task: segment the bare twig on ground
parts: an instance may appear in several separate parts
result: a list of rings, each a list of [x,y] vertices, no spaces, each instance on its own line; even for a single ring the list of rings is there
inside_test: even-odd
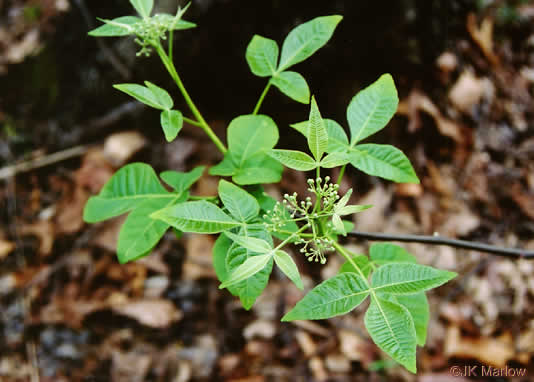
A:
[[[470,250],[474,250],[494,254],[500,256],[513,258],[534,259],[534,251],[515,248],[504,248],[486,244],[467,241],[463,240],[451,239],[438,236],[413,235],[401,234],[373,233],[356,231],[353,231],[346,234],[351,237],[375,241],[388,241],[411,242],[438,245],[443,245]]]

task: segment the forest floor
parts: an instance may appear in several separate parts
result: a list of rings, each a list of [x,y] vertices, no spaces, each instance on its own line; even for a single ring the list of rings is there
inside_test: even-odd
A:
[[[198,165],[213,165],[220,159],[209,142],[199,136],[194,126],[186,126],[177,140],[164,146],[161,136],[128,127],[132,118],[153,118],[136,102],[116,103],[90,119],[50,119],[38,115],[23,122],[24,106],[9,111],[0,99],[0,325],[0,381],[27,381],[217,381],[252,382],[275,381],[463,381],[454,375],[453,367],[473,369],[472,379],[488,380],[481,375],[483,365],[504,370],[500,380],[534,380],[534,260],[508,259],[479,252],[412,243],[402,244],[424,264],[455,271],[460,276],[429,294],[431,316],[427,345],[418,350],[418,375],[413,375],[396,365],[373,344],[364,327],[362,309],[338,318],[312,322],[281,323],[279,318],[303,296],[282,274],[273,273],[269,285],[249,312],[225,290],[221,291],[212,264],[213,236],[188,234],[178,239],[170,231],[149,257],[120,266],[115,257],[117,235],[124,217],[93,225],[83,223],[82,212],[87,199],[98,191],[121,165],[134,161],[154,161],[157,167],[184,171]],[[421,185],[361,181],[362,175],[349,172],[342,183],[343,190],[359,183],[353,198],[359,204],[374,204],[374,208],[357,215],[356,226],[360,231],[440,235],[534,251],[534,6],[529,1],[510,7],[508,2],[495,2],[495,6],[465,14],[457,35],[430,65],[431,78],[404,77],[399,82],[401,101],[393,126],[403,133],[386,138],[406,151],[421,179]],[[12,85],[0,91],[6,99],[14,81],[25,83],[20,70],[54,33],[55,25],[80,2],[50,1],[34,15],[31,1],[14,1],[5,5],[0,1],[0,80]],[[299,259],[305,285],[311,286],[336,273],[342,261],[333,257],[320,269]],[[279,199],[284,192],[305,192],[305,179],[297,172],[285,171],[281,184],[268,186],[268,192]],[[193,189],[196,195],[216,195],[217,178],[205,175]],[[56,96],[48,84],[32,93],[41,106]],[[370,242],[349,240],[347,245],[356,253],[366,253]],[[223,128],[228,121],[213,120],[208,122]],[[132,70],[128,61],[114,70]],[[47,70],[33,73],[46,79]],[[525,377],[512,376],[523,369]]]

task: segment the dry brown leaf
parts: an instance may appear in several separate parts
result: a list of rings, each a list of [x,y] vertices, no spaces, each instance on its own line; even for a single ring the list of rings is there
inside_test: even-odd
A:
[[[340,350],[343,355],[348,359],[352,361],[370,362],[373,355],[372,344],[370,348],[370,343],[352,331],[341,329],[338,333],[338,337],[340,344]]]
[[[310,334],[306,332],[301,330],[297,330],[295,334],[295,338],[299,346],[306,357],[310,357],[314,355],[317,351],[317,346],[313,340]]]
[[[55,218],[56,228],[58,233],[63,233],[68,234],[78,232],[84,226],[83,215],[83,210],[89,196],[87,192],[84,188],[78,186],[74,188],[71,194],[63,198],[57,206],[57,214]]]
[[[455,54],[451,52],[447,51],[441,54],[436,60],[436,64],[440,70],[447,74],[448,74],[456,69],[458,65],[458,60]]]
[[[511,197],[521,209],[523,213],[532,219],[534,219],[534,195],[528,193],[524,191],[522,186],[518,183],[514,183],[509,189],[509,193]]]
[[[1,260],[8,256],[15,248],[15,244],[12,242],[2,239],[0,239],[0,260]]]
[[[465,144],[470,143],[470,137],[466,136],[466,132],[462,127],[462,126],[449,119],[445,118],[434,103],[430,99],[430,98],[417,89],[413,89],[408,97],[400,102],[398,110],[398,114],[406,115],[409,119],[408,131],[413,132],[421,127],[422,123],[419,114],[419,110],[432,116],[440,133],[445,136],[449,137],[459,144]]]
[[[414,197],[416,198],[422,196],[423,192],[423,188],[421,184],[409,183],[399,183],[395,184],[395,191],[397,195],[407,197]]]
[[[493,65],[499,64],[499,58],[495,55],[493,45],[493,27],[494,25],[493,20],[489,17],[484,18],[479,27],[475,13],[469,13],[467,20],[467,29],[471,36],[473,40],[479,47],[489,61]]]
[[[100,310],[106,309],[109,305],[104,301],[92,300],[90,301],[86,300],[74,299],[62,296],[54,296],[49,304],[42,308],[38,316],[32,319],[32,323],[55,324],[63,324],[76,329],[81,328],[83,321],[87,315]]]
[[[77,186],[88,189],[93,193],[97,194],[113,174],[114,171],[112,166],[107,159],[100,148],[92,148],[83,156],[81,167],[76,171],[75,176]]]
[[[351,364],[348,358],[343,355],[338,353],[328,354],[325,359],[325,362],[327,369],[334,373],[341,374],[345,374],[351,372]]]
[[[448,96],[452,104],[459,110],[467,114],[472,115],[474,106],[478,105],[482,99],[484,95],[492,92],[490,88],[492,86],[490,81],[485,78],[477,78],[470,70],[465,70],[460,76],[449,92]]]
[[[113,134],[107,138],[104,144],[103,152],[106,157],[114,166],[119,167],[125,164],[130,157],[131,157],[145,146],[147,142],[145,138],[137,131],[126,131],[114,134]]]
[[[248,340],[255,338],[269,339],[273,338],[276,333],[276,327],[273,322],[268,320],[259,319],[252,322],[245,327],[243,331],[243,336]]]
[[[514,346],[511,334],[507,332],[498,337],[487,338],[483,337],[476,338],[468,337],[462,337],[459,326],[450,326],[447,330],[447,334],[445,338],[444,351],[446,355],[450,357],[469,358],[476,359],[485,364],[500,368],[505,367],[507,362],[516,358]]]
[[[127,316],[136,320],[140,323],[147,326],[155,328],[165,328],[171,325],[172,323],[181,319],[183,315],[169,300],[161,299],[144,299],[136,301],[131,301],[118,305],[112,304],[112,310],[116,313]]]
[[[53,223],[49,220],[40,220],[34,223],[23,225],[19,232],[23,235],[35,235],[39,239],[40,243],[39,250],[39,254],[45,257],[51,254],[54,242],[55,236],[55,228]]]
[[[383,229],[386,217],[386,211],[391,203],[392,197],[391,189],[385,189],[382,185],[378,185],[362,198],[358,200],[358,204],[370,204],[374,206],[371,208],[355,215],[354,222],[360,231],[379,232]]]
[[[116,253],[118,237],[121,228],[126,218],[126,214],[118,217],[102,222],[98,233],[90,243],[106,249],[111,252]]]
[[[153,360],[154,349],[150,349],[142,350],[134,349],[126,354],[120,351],[113,351],[111,359],[112,357],[111,377],[113,382],[141,382],[145,381],[146,376],[148,373]]]
[[[207,235],[192,234],[187,236],[186,249],[187,257],[182,270],[184,279],[190,280],[194,280],[205,277],[210,278],[216,278],[212,263],[212,251],[214,243],[213,238]]]
[[[463,203],[458,203],[457,209],[452,210],[441,226],[436,229],[442,235],[452,237],[464,236],[468,234],[479,227],[481,222],[479,216],[471,211],[469,207]]]

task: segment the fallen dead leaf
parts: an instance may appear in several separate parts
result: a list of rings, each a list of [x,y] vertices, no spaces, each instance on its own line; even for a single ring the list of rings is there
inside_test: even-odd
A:
[[[55,228],[53,223],[49,220],[40,220],[34,223],[23,225],[19,232],[23,235],[34,235],[40,240],[39,253],[41,256],[45,257],[51,254],[55,238]]]
[[[470,70],[465,70],[460,76],[449,92],[448,96],[452,104],[459,110],[467,114],[472,115],[475,106],[479,104],[485,94],[491,94],[492,92],[491,88],[492,86],[491,82],[486,78],[477,78]]]
[[[248,340],[255,338],[270,339],[276,334],[276,327],[272,321],[264,320],[260,319],[252,322],[245,327],[243,331],[243,336]]]
[[[523,213],[532,219],[534,219],[534,196],[524,191],[522,186],[518,183],[514,183],[509,189],[509,193],[511,197],[520,208]]]
[[[84,226],[83,215],[83,210],[89,196],[87,191],[81,187],[75,187],[71,194],[62,199],[57,208],[57,213],[55,219],[57,233],[62,233],[69,234],[77,232]]]
[[[212,251],[214,243],[213,238],[207,235],[192,234],[187,236],[186,249],[187,257],[182,270],[184,279],[191,280],[195,280],[201,278],[217,278],[212,265]]]
[[[392,195],[391,188],[387,189],[381,185],[379,185],[374,188],[362,198],[358,200],[358,204],[370,204],[374,206],[371,208],[355,215],[354,220],[356,226],[360,231],[378,232],[382,230],[383,228],[386,216],[386,211],[390,204],[392,199]]]
[[[2,239],[0,239],[0,260],[1,260],[8,256],[15,248],[15,244],[9,241]]]
[[[113,382],[140,382],[144,381],[153,361],[152,356],[154,349],[146,349],[145,351],[138,349],[134,349],[131,351],[126,353],[119,351],[113,351],[111,359],[112,359],[111,376]]]
[[[134,319],[144,325],[155,328],[164,328],[169,326],[174,322],[179,320],[182,318],[182,314],[169,300],[161,299],[144,299],[136,301],[131,301],[118,305],[112,304],[112,310],[117,313]]]
[[[469,337],[462,337],[460,327],[452,325],[447,330],[447,334],[445,338],[444,351],[446,355],[450,357],[469,358],[476,359],[485,364],[500,368],[504,368],[509,360],[519,360],[515,353],[515,350],[511,334],[507,332],[498,337],[490,337],[492,338],[480,337],[475,338]]]
[[[98,193],[113,174],[114,171],[112,166],[105,156],[100,148],[92,148],[83,156],[81,167],[76,171],[75,176],[76,184],[81,187],[86,188],[94,194]]]
[[[494,52],[493,41],[493,30],[494,22],[489,16],[483,19],[479,27],[475,13],[469,13],[467,20],[467,29],[470,34],[472,38],[492,65],[496,65],[499,64],[499,59]]]
[[[418,113],[421,111],[426,113],[432,116],[440,133],[445,136],[449,137],[459,144],[467,144],[471,142],[471,137],[467,135],[467,131],[459,124],[451,120],[444,117],[436,105],[432,102],[430,98],[417,89],[413,89],[410,93],[408,97],[400,102],[398,109],[399,114],[407,116],[409,120],[408,129],[411,133],[422,127],[422,122]]]
[[[100,228],[98,232],[95,236],[91,243],[107,250],[111,252],[116,253],[118,237],[121,228],[126,218],[126,214],[118,217],[108,220],[102,223]]]
[[[422,196],[423,192],[423,188],[421,184],[409,183],[397,183],[395,186],[395,191],[397,195],[407,197],[418,197]]]
[[[138,131],[127,131],[113,134],[107,138],[104,144],[103,152],[106,157],[114,166],[119,167],[125,164],[127,160],[146,145],[147,141]]]

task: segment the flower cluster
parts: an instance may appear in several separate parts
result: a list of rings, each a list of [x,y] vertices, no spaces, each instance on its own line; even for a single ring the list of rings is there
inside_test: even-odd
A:
[[[334,213],[337,204],[340,198],[338,192],[339,186],[330,182],[330,177],[328,176],[323,179],[319,177],[308,180],[308,191],[314,195],[315,202],[312,201],[312,197],[308,196],[303,200],[298,200],[298,195],[296,192],[290,195],[285,193],[283,203],[277,202],[272,210],[263,216],[267,229],[272,232],[281,232],[286,224],[293,222],[300,222],[307,223],[310,232],[300,234],[294,244],[301,245],[300,251],[308,258],[308,261],[315,261],[325,265],[326,261],[325,252],[334,250],[332,239],[330,237],[332,225],[328,223],[330,218]]]

